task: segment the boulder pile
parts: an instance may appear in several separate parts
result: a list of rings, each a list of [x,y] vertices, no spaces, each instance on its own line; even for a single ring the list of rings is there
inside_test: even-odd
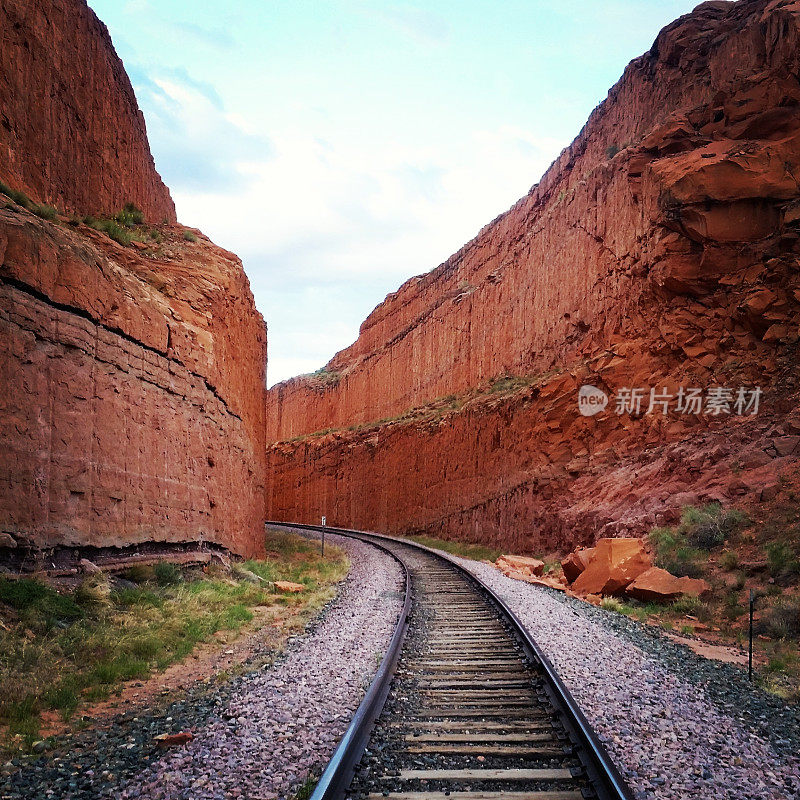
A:
[[[512,555],[502,555],[493,564],[507,576],[531,583],[555,588],[596,603],[604,596],[628,596],[639,600],[653,602],[668,602],[683,596],[699,597],[708,593],[711,587],[705,580],[683,577],[677,577],[665,570],[654,566],[642,540],[637,538],[602,538],[591,548],[577,548],[561,561],[563,575],[556,577],[544,575],[544,562],[534,558]]]

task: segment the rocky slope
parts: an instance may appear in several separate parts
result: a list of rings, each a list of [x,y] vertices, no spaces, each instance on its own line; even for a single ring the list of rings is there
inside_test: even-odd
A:
[[[123,244],[65,214],[46,221],[0,194],[0,487],[0,545],[120,547],[145,542],[212,542],[249,556],[263,548],[264,488],[264,388],[267,335],[238,258],[175,224],[173,202],[153,167],[141,112],[105,29],[82,0],[19,2],[0,0],[0,181],[57,206],[61,213],[112,215],[129,201],[140,207],[149,223],[122,230]],[[130,234],[142,240],[125,243]]]
[[[145,123],[127,75],[112,45],[108,31],[83,0],[0,0],[0,179],[34,199],[54,205],[67,212],[114,214],[128,201],[136,204],[152,223],[175,222],[175,208],[168,191],[156,171],[146,138]]]
[[[583,130],[530,193],[435,271],[408,281],[366,320],[356,343],[335,357],[322,374],[290,381],[268,393],[268,512],[273,518],[316,519],[323,513],[336,524],[492,540],[519,551],[533,541],[551,547],[592,541],[599,533],[634,532],[673,518],[681,504],[705,500],[756,501],[797,455],[796,351],[800,305],[800,188],[800,3],[748,0],[739,3],[707,2],[663,30],[649,52],[632,62]],[[764,389],[758,414],[675,413],[679,387],[717,387]],[[646,389],[641,413],[615,413],[615,402],[592,418],[578,414],[578,388],[588,382],[613,396],[626,386]],[[673,395],[670,412],[646,414],[650,387]]]

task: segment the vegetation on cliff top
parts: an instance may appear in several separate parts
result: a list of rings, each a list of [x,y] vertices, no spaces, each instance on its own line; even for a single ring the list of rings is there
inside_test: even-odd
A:
[[[415,423],[438,420],[462,410],[468,403],[513,395],[518,392],[543,383],[561,373],[561,369],[557,368],[544,373],[532,373],[525,375],[516,375],[504,374],[493,378],[481,386],[456,394],[452,394],[437,398],[426,404],[408,409],[401,414],[372,421],[339,428],[332,427],[299,435],[285,441],[292,443],[320,437],[333,433],[358,432],[369,431],[390,423]],[[341,380],[341,373],[323,368],[303,377],[315,378],[325,387],[335,385]]]
[[[86,576],[76,587],[56,587],[36,578],[0,578],[0,722],[5,731],[5,746],[10,750],[29,748],[54,712],[65,722],[73,719],[78,708],[121,692],[124,681],[145,679],[189,655],[203,641],[222,645],[242,632],[269,625],[281,627],[283,636],[305,626],[312,615],[333,596],[333,585],[346,574],[347,562],[343,552],[332,546],[323,559],[316,544],[293,534],[271,530],[266,533],[267,559],[247,562],[230,570],[217,566],[185,569],[164,561],[153,567],[134,566],[117,579],[102,574]],[[305,592],[287,595],[276,591],[274,581],[286,580],[304,584]]]

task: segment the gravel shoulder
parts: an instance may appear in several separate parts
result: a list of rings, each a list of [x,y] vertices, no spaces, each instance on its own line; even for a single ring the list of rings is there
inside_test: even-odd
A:
[[[340,585],[338,595],[301,636],[294,637],[273,664],[252,660],[248,671],[221,684],[198,685],[178,701],[142,712],[140,708],[123,713],[102,728],[84,731],[34,761],[21,762],[0,780],[1,798],[154,798],[291,798],[309,775],[317,774],[328,760],[362,698],[391,637],[402,604],[400,567],[389,556],[362,542],[330,535],[330,541],[348,552],[352,569]],[[154,741],[155,735],[191,729],[196,737],[189,744],[163,752]]]
[[[740,668],[702,658],[647,626],[546,589],[507,578],[489,565],[459,558],[455,559],[498,593],[525,625],[553,663],[640,800],[786,800],[800,796],[800,709],[751,686]]]

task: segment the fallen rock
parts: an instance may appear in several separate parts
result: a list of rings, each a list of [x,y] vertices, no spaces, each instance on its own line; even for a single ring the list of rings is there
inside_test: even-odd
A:
[[[531,584],[555,589],[563,592],[567,592],[567,586],[559,580],[546,576],[529,578],[526,581]]]
[[[595,594],[589,594],[582,598],[587,602],[597,607],[600,607],[602,603],[602,596]]]
[[[620,593],[641,574],[652,567],[652,563],[641,539],[635,538],[606,538],[598,540],[593,554],[586,568],[572,584],[572,590],[580,594],[593,594],[604,595]]]
[[[243,567],[237,565],[232,570],[234,577],[247,581],[247,582],[259,585],[263,584],[267,582],[264,578]]]
[[[544,568],[544,562],[536,558],[513,555],[501,555],[494,564],[506,574],[510,571],[514,571],[535,576],[542,576]]]
[[[102,573],[102,569],[97,565],[93,562],[86,558],[82,558],[79,563],[80,571],[89,574],[97,574]]]
[[[155,740],[159,747],[166,748],[185,744],[193,740],[194,736],[191,731],[184,731],[172,734],[161,734],[154,737]]]
[[[704,580],[685,577],[678,578],[667,571],[656,567],[652,567],[637,577],[626,589],[626,594],[639,600],[647,601],[666,602],[685,595],[699,597],[708,593],[711,589],[710,585]]]
[[[565,558],[561,562],[562,569],[565,577],[571,584],[585,570],[594,553],[594,548],[577,548]]]
[[[290,593],[299,593],[303,591],[305,587],[301,584],[287,581],[276,581],[274,585],[277,590],[280,591]]]
[[[18,547],[16,539],[6,532],[0,532],[0,548],[10,549]]]

